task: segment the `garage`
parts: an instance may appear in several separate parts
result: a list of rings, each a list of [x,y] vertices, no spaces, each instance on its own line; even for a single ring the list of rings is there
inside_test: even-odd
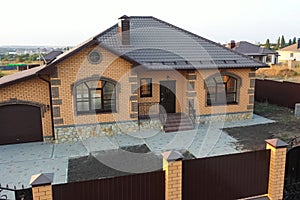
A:
[[[33,106],[29,105],[17,104],[10,105],[0,106],[0,144],[12,144],[30,142],[43,141],[42,130],[42,123],[40,107]]]

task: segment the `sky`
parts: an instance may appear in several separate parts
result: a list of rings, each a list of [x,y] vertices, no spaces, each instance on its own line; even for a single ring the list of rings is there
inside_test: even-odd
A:
[[[192,32],[196,34],[219,43],[225,43],[231,40],[241,41],[241,40],[264,43],[268,37],[271,42],[275,42],[279,36],[284,35],[286,40],[295,37],[300,37],[300,20],[298,8],[300,7],[300,0],[294,0],[192,0],[150,0],[146,1],[138,0],[86,0],[82,1],[58,0],[45,1],[37,0],[3,0],[0,4],[0,21],[1,25],[0,42],[0,46],[9,45],[33,45],[74,46],[95,35],[105,30],[118,22],[118,18],[123,15],[134,16],[153,16]]]

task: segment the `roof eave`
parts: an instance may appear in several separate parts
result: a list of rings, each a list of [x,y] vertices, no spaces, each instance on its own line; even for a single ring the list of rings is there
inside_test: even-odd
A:
[[[9,81],[2,84],[0,84],[0,88],[2,88],[18,83],[29,80],[32,78],[37,76],[36,72],[35,74],[34,74],[24,77]]]

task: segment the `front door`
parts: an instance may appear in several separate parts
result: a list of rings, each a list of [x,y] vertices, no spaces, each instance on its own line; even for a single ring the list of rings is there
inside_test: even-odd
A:
[[[174,80],[170,81],[160,81],[160,105],[163,106],[167,114],[168,113],[175,113],[176,111],[176,81]]]

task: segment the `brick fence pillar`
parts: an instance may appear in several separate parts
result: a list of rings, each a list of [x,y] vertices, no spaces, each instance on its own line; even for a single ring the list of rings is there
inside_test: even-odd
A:
[[[165,187],[165,199],[168,200],[181,200],[182,198],[182,156],[179,152],[175,151],[171,151],[163,153],[163,169],[165,172],[165,177],[166,175],[165,182],[166,186]]]
[[[269,139],[271,140],[266,140],[266,149],[270,149],[271,151],[270,164],[269,176],[268,193],[268,197],[272,200],[282,200],[283,196],[284,182],[285,170],[286,158],[287,144],[284,142],[278,139]]]
[[[53,200],[52,189],[53,173],[50,173],[46,174],[37,174],[32,176],[30,182],[30,184],[32,187],[33,200]]]

